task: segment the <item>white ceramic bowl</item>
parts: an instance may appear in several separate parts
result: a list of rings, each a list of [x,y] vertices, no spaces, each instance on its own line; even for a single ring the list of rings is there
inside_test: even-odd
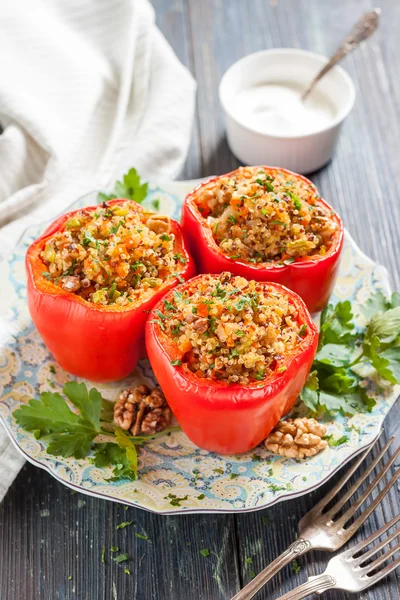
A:
[[[251,54],[233,64],[226,72],[221,81],[219,89],[220,101],[225,113],[228,144],[235,155],[242,163],[249,165],[261,164],[286,168],[304,174],[317,170],[330,160],[343,122],[351,110],[355,100],[355,88],[348,74],[340,67],[336,66],[317,84],[318,90],[328,98],[334,109],[334,116],[327,126],[306,134],[296,135],[272,135],[262,133],[240,121],[233,110],[234,100],[240,92],[253,86],[264,84],[290,82],[306,88],[316,74],[327,61],[326,57],[308,51],[295,49],[272,49]]]

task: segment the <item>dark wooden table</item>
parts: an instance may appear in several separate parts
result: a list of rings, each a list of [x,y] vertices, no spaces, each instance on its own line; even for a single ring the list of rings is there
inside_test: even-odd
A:
[[[164,517],[75,494],[35,467],[26,464],[0,507],[0,600],[228,600],[249,578],[249,570],[258,572],[295,539],[297,521],[330,487],[330,483],[308,497],[280,504],[272,509],[245,515],[217,515]],[[227,172],[238,164],[226,145],[222,113],[218,103],[217,90],[222,73],[236,60],[248,53],[269,47],[298,47],[329,54],[361,13],[374,7],[373,0],[278,0],[277,6],[270,6],[268,0],[154,0],[158,24],[182,61],[192,71],[198,82],[198,104],[192,144],[182,177],[191,178]],[[341,213],[349,230],[363,250],[390,270],[394,286],[399,290],[400,208],[398,197],[400,185],[400,3],[396,0],[381,0],[382,22],[379,33],[344,63],[357,88],[357,103],[346,124],[333,162],[312,177],[324,195]],[[315,553],[300,559],[301,571],[296,574],[285,568],[257,598],[272,599],[304,580],[307,574],[321,573],[328,557],[325,553]],[[369,520],[359,539],[400,511],[399,488],[395,488],[384,504]],[[399,572],[360,598],[397,600],[400,596]],[[102,548],[115,545],[131,556],[129,576],[106,555],[105,565],[101,561]],[[399,442],[400,402],[385,421],[385,437],[395,434]],[[133,519],[135,526],[116,531],[116,524]],[[352,596],[337,592],[327,593],[324,597],[338,600]],[[148,534],[150,541],[137,538],[133,531]],[[198,551],[207,547],[211,554],[207,559]],[[253,558],[250,566],[245,564],[245,558]]]

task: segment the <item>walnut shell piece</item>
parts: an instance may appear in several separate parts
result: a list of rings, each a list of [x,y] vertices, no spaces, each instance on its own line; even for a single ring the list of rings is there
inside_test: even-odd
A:
[[[275,454],[286,457],[300,459],[313,456],[325,449],[329,443],[322,438],[326,435],[327,427],[314,419],[304,417],[294,419],[280,420],[273,430],[268,436],[264,442],[266,448]]]
[[[133,388],[129,388],[121,392],[119,397],[114,406],[114,423],[124,430],[129,430],[132,435],[136,436],[142,433],[147,434],[152,434],[161,431],[169,425],[171,421],[172,415],[163,393],[161,389],[155,388],[151,391],[146,385],[142,384]]]

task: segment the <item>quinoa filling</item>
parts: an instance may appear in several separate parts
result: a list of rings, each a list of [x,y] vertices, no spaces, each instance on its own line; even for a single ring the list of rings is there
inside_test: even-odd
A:
[[[321,255],[328,251],[338,227],[329,210],[318,202],[319,197],[315,186],[294,175],[273,169],[265,169],[261,167],[241,167],[230,176],[223,177],[200,188],[194,199],[196,206],[210,228],[214,239],[224,253],[231,258],[253,263],[274,262],[281,264],[289,264],[299,257]]]
[[[220,276],[204,275],[202,279],[196,281],[196,287],[174,291],[171,299],[164,301],[163,311],[157,310],[155,320],[166,335],[170,337],[182,353],[182,359],[171,363],[177,366],[183,364],[199,377],[244,385],[253,382],[262,382],[274,371],[283,372],[285,359],[300,345],[307,332],[307,325],[299,321],[298,310],[285,295],[278,292],[273,286],[267,287],[263,284],[223,272]]]
[[[175,250],[175,236],[172,232],[169,217],[151,213],[143,213],[138,211],[134,202],[127,201],[120,204],[109,205],[105,203],[94,210],[83,209],[67,220],[62,230],[56,233],[48,239],[40,257],[48,269],[42,275],[66,291],[74,293],[97,305],[106,305],[115,304],[123,306],[131,302],[137,302],[141,294],[158,287],[166,280],[176,277],[184,269],[187,259]]]

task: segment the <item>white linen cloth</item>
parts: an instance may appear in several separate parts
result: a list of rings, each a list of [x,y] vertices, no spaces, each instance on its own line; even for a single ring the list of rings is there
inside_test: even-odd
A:
[[[195,82],[179,61],[155,25],[153,8],[146,0],[0,0],[0,125],[4,131],[0,136],[0,254],[15,243],[28,224],[53,217],[81,195],[94,189],[106,189],[133,165],[142,176],[153,180],[175,178],[183,163],[189,145],[195,98]],[[0,425],[0,501],[23,463],[23,459],[14,449]]]

